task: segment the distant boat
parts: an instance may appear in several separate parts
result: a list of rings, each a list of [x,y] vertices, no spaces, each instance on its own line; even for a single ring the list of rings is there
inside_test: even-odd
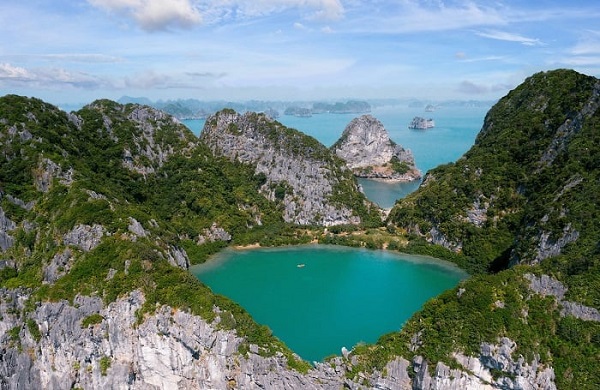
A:
[[[296,267],[301,268],[305,267],[305,264],[303,263],[299,264],[296,265],[298,266]]]
[[[425,111],[427,112],[431,112],[435,111],[436,107],[430,104],[429,104],[425,107]]]

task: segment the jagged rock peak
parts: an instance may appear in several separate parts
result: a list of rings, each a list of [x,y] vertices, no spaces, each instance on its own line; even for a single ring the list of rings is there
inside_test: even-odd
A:
[[[206,144],[215,155],[255,166],[256,174],[264,175],[265,181],[260,190],[269,200],[281,202],[283,208],[283,217],[285,221],[301,225],[315,224],[327,226],[341,224],[355,224],[361,222],[361,218],[351,205],[362,204],[366,202],[364,195],[360,194],[357,183],[342,161],[315,139],[296,130],[288,128],[263,114],[249,113],[241,115],[230,109],[225,109],[208,118],[199,139]]]
[[[341,137],[331,148],[338,156],[344,160],[349,168],[353,170],[354,174],[359,177],[376,178],[409,181],[420,179],[421,175],[415,165],[414,158],[411,151],[405,149],[391,140],[387,131],[382,123],[371,115],[364,115],[352,120],[345,129]]]

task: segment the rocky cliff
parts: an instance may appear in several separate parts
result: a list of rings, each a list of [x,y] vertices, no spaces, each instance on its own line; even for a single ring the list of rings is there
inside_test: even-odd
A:
[[[360,358],[344,350],[344,355],[322,363],[303,373],[291,368],[286,357],[280,353],[269,356],[259,347],[220,325],[223,320],[218,307],[213,308],[217,316],[210,322],[181,310],[166,306],[157,307],[153,313],[140,319],[137,314],[146,302],[143,293],[136,290],[107,305],[98,297],[78,296],[70,303],[66,301],[40,303],[33,308],[26,308],[26,302],[33,297],[27,290],[4,290],[0,291],[0,352],[0,389],[36,388],[55,389],[86,388],[165,389],[338,389],[342,387],[354,389],[503,389],[554,389],[552,370],[535,362],[531,365],[513,357],[516,344],[508,339],[501,339],[497,345],[481,344],[481,357],[470,357],[457,353],[455,358],[460,368],[451,368],[440,362],[430,372],[428,361],[417,355],[412,362],[400,357],[388,362],[382,371],[364,372],[353,380],[346,378]],[[509,376],[494,379],[493,374],[500,370]]]
[[[241,115],[231,110],[224,110],[208,118],[200,138],[216,156],[223,156],[231,160],[253,165],[256,173],[266,178],[261,190],[269,200],[282,202],[284,221],[300,225],[308,225],[315,224],[327,226],[346,224],[357,224],[361,222],[361,210],[376,208],[359,193],[357,183],[343,163],[313,138],[286,127],[262,114],[249,113]]]
[[[416,167],[412,153],[392,141],[382,123],[371,115],[364,115],[352,120],[345,129],[341,137],[330,149],[346,162],[347,166],[359,177],[406,181],[417,180],[421,178],[420,172]]]

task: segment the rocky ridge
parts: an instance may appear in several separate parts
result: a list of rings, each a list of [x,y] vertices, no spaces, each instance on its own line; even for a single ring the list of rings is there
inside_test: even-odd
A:
[[[281,201],[283,208],[283,217],[285,221],[300,225],[318,224],[326,226],[360,223],[361,219],[349,204],[354,200],[370,207],[369,203],[358,191],[358,187],[349,170],[322,145],[312,138],[286,127],[262,114],[248,113],[241,115],[231,110],[224,110],[208,118],[200,138],[216,156],[223,156],[233,161],[254,165],[256,174],[267,178],[260,190],[272,201]]]
[[[3,356],[0,366],[0,389],[35,388],[61,389],[84,388],[166,389],[260,389],[338,389],[342,387],[353,389],[496,389],[555,389],[552,370],[536,364],[529,365],[520,358],[514,361],[512,357],[516,344],[508,339],[501,339],[497,345],[482,343],[480,358],[455,354],[455,360],[464,368],[452,369],[440,361],[431,372],[429,363],[418,355],[410,362],[400,357],[387,363],[383,372],[362,373],[356,382],[345,377],[357,359],[350,350],[326,363],[318,363],[305,374],[290,368],[283,355],[265,356],[257,345],[249,344],[234,331],[222,329],[219,309],[215,308],[217,316],[211,324],[197,316],[166,306],[157,307],[155,312],[140,321],[136,313],[144,303],[145,295],[136,290],[106,306],[98,297],[77,296],[71,304],[66,301],[42,303],[27,313],[26,326],[19,317],[29,296],[26,290],[4,290],[0,291],[0,350]],[[491,370],[501,371],[507,375],[494,379]],[[239,352],[244,344],[248,353]]]
[[[357,177],[384,179],[402,181],[411,181],[421,179],[421,172],[416,168],[412,152],[393,142],[382,123],[371,115],[364,115],[352,120],[345,129],[339,140],[332,145],[331,149],[339,157],[345,161],[347,165]]]
[[[80,130],[87,126],[96,126],[101,122],[103,126],[95,131],[105,133],[115,144],[125,140],[125,146],[122,153],[122,165],[128,169],[144,175],[155,173],[167,160],[171,156],[177,153],[187,154],[198,144],[190,133],[178,120],[162,111],[147,106],[133,105],[122,105],[106,100],[99,100],[85,107],[77,114],[71,114],[69,118]],[[99,113],[102,118],[97,118]]]

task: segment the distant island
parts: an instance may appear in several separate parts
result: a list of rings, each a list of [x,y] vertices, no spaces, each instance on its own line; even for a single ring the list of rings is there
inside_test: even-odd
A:
[[[408,127],[409,129],[413,129],[424,130],[426,129],[435,127],[435,123],[433,119],[426,119],[418,116],[413,118]]]
[[[313,103],[311,108],[303,106],[290,106],[285,109],[284,114],[287,115],[291,115],[299,117],[310,117],[314,114],[332,113],[333,114],[365,114],[371,112],[371,105],[365,101],[359,101],[353,100],[345,103],[341,102],[332,103],[317,102]]]
[[[312,110],[308,108],[292,106],[285,109],[284,114],[285,115],[287,115],[299,117],[311,117],[312,115]]]
[[[138,104],[153,107],[169,114],[180,120],[197,119],[203,119],[225,108],[233,109],[237,112],[244,113],[249,111],[254,112],[262,112],[272,118],[278,118],[280,114],[302,117],[309,117],[313,115],[326,113],[335,114],[367,114],[380,107],[399,106],[423,109],[428,113],[432,108],[436,110],[445,107],[473,108],[484,107],[491,107],[494,102],[484,101],[446,101],[432,102],[416,100],[390,99],[380,99],[360,100],[356,99],[338,102],[311,100],[304,101],[296,100],[287,101],[283,100],[257,100],[237,101],[215,100],[205,101],[191,98],[191,99],[160,100],[154,101],[146,97],[140,97],[122,96],[117,102],[121,104]],[[81,109],[85,104],[81,103],[73,105],[62,105],[62,108],[68,111]],[[284,112],[290,110],[289,115]]]

